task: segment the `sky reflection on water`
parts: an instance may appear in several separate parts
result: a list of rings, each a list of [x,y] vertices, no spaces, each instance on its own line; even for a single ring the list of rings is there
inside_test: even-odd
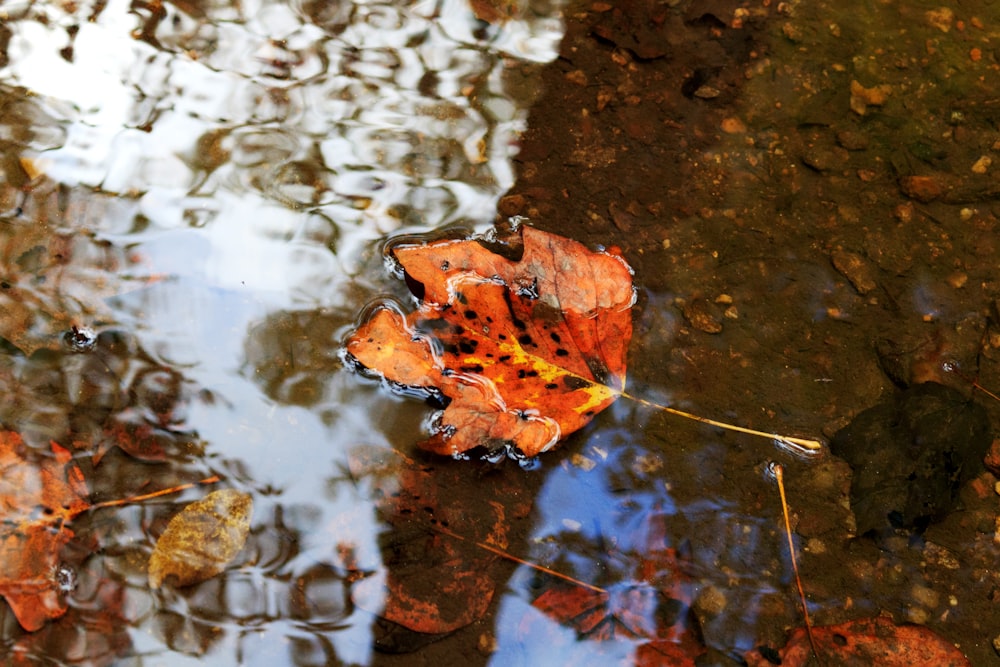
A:
[[[131,331],[154,362],[180,370],[192,391],[180,425],[205,443],[204,465],[255,496],[253,536],[237,568],[191,592],[149,593],[137,560],[151,548],[149,528],[170,506],[124,508],[114,538],[122,546],[89,567],[121,576],[127,589],[126,618],[134,652],[172,664],[324,664],[333,659],[363,665],[371,660],[370,616],[351,607],[343,581],[346,565],[337,548],[348,546],[358,566],[381,577],[377,522],[368,497],[345,474],[347,448],[359,444],[412,443],[422,411],[340,372],[336,354],[342,331],[368,297],[385,289],[378,243],[389,234],[430,230],[456,221],[479,226],[493,220],[497,198],[514,182],[510,159],[531,100],[530,65],[552,59],[562,31],[556,6],[539,13],[527,10],[500,27],[477,22],[464,2],[246,3],[149,3],[114,0],[100,4],[8,3],[1,10],[11,31],[7,64],[0,71],[1,94],[24,111],[0,120],[23,160],[81,201],[58,224],[128,250],[145,282],[108,300],[110,312],[98,328]]]

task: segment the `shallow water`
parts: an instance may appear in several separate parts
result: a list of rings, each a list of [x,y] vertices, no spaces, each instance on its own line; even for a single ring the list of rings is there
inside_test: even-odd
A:
[[[255,499],[251,542],[227,574],[192,591],[147,590],[144,562],[166,519],[199,491],[82,518],[77,532],[97,540],[97,554],[71,561],[81,583],[70,595],[70,616],[42,631],[49,639],[21,634],[8,613],[5,645],[49,661],[82,664],[276,664],[370,663],[371,616],[351,608],[336,545],[350,544],[356,568],[379,571],[378,526],[370,500],[346,473],[350,446],[409,441],[419,428],[418,410],[345,373],[337,357],[341,336],[369,296],[387,289],[379,245],[390,234],[424,231],[455,223],[480,226],[493,218],[497,197],[513,183],[510,155],[530,105],[534,64],[554,58],[562,25],[556,8],[539,6],[499,28],[478,21],[463,3],[114,3],[6,3],[2,127],[8,157],[4,187],[6,276],[34,306],[30,327],[8,322],[4,334],[30,356],[9,348],[4,364],[8,401],[2,420],[40,450],[51,440],[107,441],[105,419],[150,427],[162,452],[143,465],[113,449],[96,464],[86,444],[77,452],[98,501],[217,474]],[[61,342],[72,324],[100,334],[94,350],[74,355]],[[99,614],[119,619],[118,647],[99,650]],[[37,242],[44,260],[27,267],[25,255]],[[52,238],[65,238],[72,251],[60,253]],[[114,604],[104,611],[98,595],[114,596]]]
[[[405,631],[379,620],[388,572],[417,573],[415,585],[435,585],[436,550],[376,513],[380,494],[408,472],[384,465],[389,447],[414,457],[431,410],[344,369],[339,346],[365,304],[379,295],[408,296],[386,267],[381,246],[387,238],[456,226],[485,230],[500,210],[588,243],[620,246],[636,272],[639,294],[628,391],[636,396],[768,431],[827,437],[894,388],[874,343],[895,342],[912,380],[935,379],[969,389],[940,362],[955,362],[989,382],[996,370],[995,191],[974,179],[930,201],[900,191],[896,178],[907,170],[962,173],[994,151],[993,98],[984,91],[997,30],[987,9],[948,18],[915,9],[792,6],[712,14],[638,4],[633,14],[669,28],[670,57],[649,48],[650,27],[610,18],[602,2],[572,15],[572,31],[555,62],[565,26],[557,4],[477,5],[482,21],[462,2],[262,3],[6,3],[0,35],[0,140],[3,144],[2,302],[1,421],[43,456],[53,440],[72,448],[97,503],[220,475],[223,485],[251,493],[255,507],[248,545],[224,573],[195,587],[149,590],[145,562],[170,518],[207,488],[82,515],[61,563],[70,611],[33,634],[4,611],[4,650],[53,664],[278,665],[369,664],[633,664],[642,642],[622,631],[610,642],[539,610],[535,600],[553,584],[527,565],[463,551],[496,586],[487,613],[445,637]],[[627,617],[652,582],[675,581],[691,598],[711,664],[738,664],[739,655],[801,623],[770,462],[785,464],[803,573],[817,623],[887,612],[931,626],[981,660],[992,655],[983,607],[1000,585],[987,565],[994,556],[995,497],[966,490],[964,510],[914,547],[902,537],[881,546],[852,538],[848,467],[834,458],[803,460],[772,443],[685,422],[622,399],[532,468],[472,461],[425,461],[444,488],[437,514],[470,512],[470,532],[492,517],[483,490],[504,494],[507,552],[608,590],[608,606]],[[851,110],[850,79],[894,86],[884,112]],[[96,346],[75,352],[64,340],[74,325],[95,332]],[[915,36],[886,44],[880,27],[896,20]],[[850,266],[844,249],[862,257],[868,273]],[[365,455],[376,459],[375,474],[358,468]],[[973,43],[987,58],[968,60]]]

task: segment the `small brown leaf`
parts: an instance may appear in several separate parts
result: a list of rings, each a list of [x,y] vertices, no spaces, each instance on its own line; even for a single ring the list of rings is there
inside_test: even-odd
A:
[[[173,575],[177,586],[186,586],[202,582],[222,572],[243,547],[249,532],[252,510],[251,495],[232,489],[223,489],[209,494],[203,499],[190,504],[172,519],[157,542],[148,566],[149,582],[152,588],[158,588],[168,576]]]

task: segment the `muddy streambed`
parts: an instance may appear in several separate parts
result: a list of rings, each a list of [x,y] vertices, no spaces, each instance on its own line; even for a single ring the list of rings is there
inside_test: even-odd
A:
[[[770,463],[782,463],[804,587],[816,625],[879,615],[924,625],[960,647],[975,666],[995,661],[998,543],[996,478],[980,464],[964,474],[955,504],[927,526],[861,537],[850,499],[851,467],[830,453],[806,460],[766,440],[689,423],[624,398],[532,466],[423,458],[413,447],[426,431],[430,407],[345,370],[337,350],[366,302],[387,294],[406,300],[406,288],[386,270],[381,244],[400,235],[463,228],[481,230],[512,216],[592,246],[617,246],[634,270],[638,293],[627,390],[636,396],[769,432],[831,439],[860,413],[924,382],[944,384],[998,423],[1000,403],[975,387],[997,391],[1000,348],[996,163],[1000,156],[997,13],[987,1],[950,10],[931,3],[634,2],[569,5],[464,3],[9,3],[0,9],[0,139],[3,143],[2,423],[44,461],[54,441],[69,449],[87,481],[91,502],[123,498],[216,475],[255,500],[250,538],[224,573],[194,587],[149,589],[145,564],[167,521],[205,488],[81,515],[54,568],[67,612],[30,633],[3,607],[4,651],[51,664],[603,664],[635,661],[636,641],[597,641],[532,604],[552,583],[531,567],[463,548],[459,557],[488,573],[489,590],[448,597],[455,615],[485,599],[484,609],[452,632],[419,631],[383,620],[377,583],[403,572],[415,590],[441,588],[455,543],[387,520],[377,506],[386,479],[367,475],[358,458],[395,450],[417,461],[439,495],[419,513],[501,523],[505,551],[601,587],[637,578],[668,549],[677,556],[706,652],[698,664],[734,665],[755,645],[781,646],[788,629],[802,625]]]

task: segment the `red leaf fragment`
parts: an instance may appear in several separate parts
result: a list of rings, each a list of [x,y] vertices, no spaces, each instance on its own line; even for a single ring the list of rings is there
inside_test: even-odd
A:
[[[89,507],[87,499],[88,492],[80,470],[72,461],[71,452],[52,442],[53,456],[36,463],[28,460],[28,451],[21,438],[15,431],[0,431],[0,507],[3,511],[4,522],[0,530],[0,593],[7,601],[22,627],[30,632],[41,628],[48,620],[62,616],[67,608],[54,575],[59,563],[59,551],[73,537],[73,533],[66,525],[72,518]]]
[[[470,479],[465,468],[424,466],[389,449],[359,448],[351,453],[350,466],[352,476],[371,478],[383,520],[391,527],[382,546],[384,561],[388,568],[385,578],[370,577],[359,580],[352,586],[352,600],[360,607],[413,631],[430,634],[448,633],[470,624],[486,613],[498,582],[494,566],[498,556],[473,544],[479,542],[506,549],[510,520],[525,517],[531,509],[507,478],[498,474],[479,480]],[[476,491],[469,486],[474,485],[491,501],[468,507],[467,498]],[[461,540],[436,530],[437,526],[460,535]]]
[[[813,634],[820,656],[826,664],[835,664],[841,667],[869,667],[874,664],[883,667],[971,667],[971,663],[955,646],[926,627],[909,624],[897,625],[887,617],[857,619],[836,625],[813,627]],[[804,667],[813,657],[806,628],[796,628],[791,634],[784,648],[779,651],[782,667]],[[773,665],[756,648],[744,655],[749,667],[768,667]]]

